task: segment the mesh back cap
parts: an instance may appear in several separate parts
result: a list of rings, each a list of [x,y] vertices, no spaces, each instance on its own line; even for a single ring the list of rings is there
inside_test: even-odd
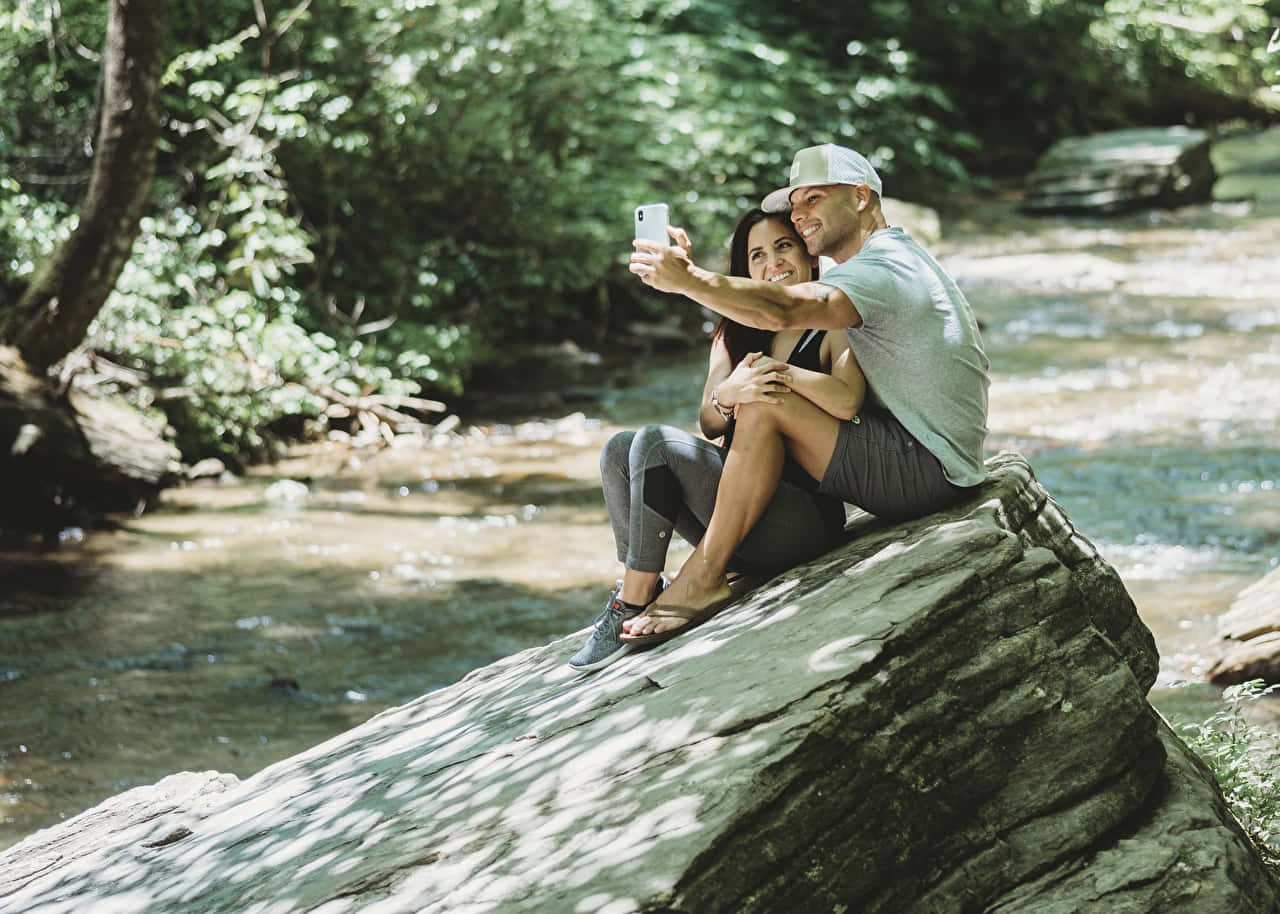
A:
[[[766,196],[760,207],[766,212],[787,212],[791,209],[790,196],[795,189],[802,187],[841,184],[857,185],[864,184],[882,196],[882,182],[877,172],[866,158],[854,150],[834,144],[823,144],[802,149],[795,154],[791,167],[788,186],[774,191]]]

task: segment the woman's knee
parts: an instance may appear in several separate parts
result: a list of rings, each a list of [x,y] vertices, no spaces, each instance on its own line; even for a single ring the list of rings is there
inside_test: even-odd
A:
[[[600,460],[600,468],[602,476],[612,472],[627,472],[630,452],[633,440],[637,433],[633,431],[622,431],[612,436],[602,449]]]
[[[673,436],[677,437],[681,434],[680,430],[658,424],[651,424],[642,427],[636,431],[630,444],[629,457],[633,471],[657,464],[669,464],[671,457],[671,450],[669,446]]]
[[[634,439],[631,445],[631,449],[640,448],[647,448],[665,443],[666,437],[666,428],[659,424],[649,424],[638,429],[634,434]]]

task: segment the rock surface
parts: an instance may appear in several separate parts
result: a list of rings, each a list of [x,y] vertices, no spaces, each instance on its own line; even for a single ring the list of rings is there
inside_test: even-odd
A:
[[[941,220],[936,210],[926,206],[885,196],[882,200],[882,209],[888,225],[904,227],[916,240],[927,247],[938,243],[942,237]]]
[[[1220,616],[1218,622],[1219,634],[1226,643],[1224,653],[1208,673],[1210,681],[1223,686],[1261,679],[1270,684],[1280,683],[1280,568],[1276,568],[1240,593],[1227,611]]]
[[[920,521],[890,526],[860,515],[850,544],[765,584],[695,632],[593,675],[577,676],[564,665],[584,633],[509,657],[239,783],[212,774],[184,776],[177,799],[160,786],[133,791],[0,854],[0,909],[7,911],[288,912],[599,912],[853,912],[893,914],[1108,912],[1277,914],[1280,892],[1199,763],[1144,700],[1158,668],[1154,645],[1119,580],[1013,454],[990,460],[990,479],[970,503]]]
[[[1216,176],[1210,157],[1210,140],[1206,132],[1182,127],[1122,129],[1061,140],[1048,150],[1027,179],[1024,209],[1031,212],[1095,212],[1102,214],[1151,207],[1170,207],[1209,200]]]

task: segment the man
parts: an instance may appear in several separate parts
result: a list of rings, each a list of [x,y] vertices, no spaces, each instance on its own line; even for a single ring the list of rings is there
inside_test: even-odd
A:
[[[822,483],[818,489],[877,515],[901,520],[952,505],[984,479],[982,447],[986,432],[988,364],[970,305],[947,272],[902,229],[888,226],[881,208],[882,181],[868,160],[851,149],[829,144],[799,150],[792,163],[789,184],[764,198],[762,210],[788,212],[810,254],[831,257],[838,264],[815,281],[787,286],[713,273],[695,265],[686,252],[688,237],[673,229],[682,245],[665,247],[637,240],[629,269],[654,289],[680,294],[745,325],[773,330],[797,327],[844,330],[870,388],[863,410],[851,420],[840,421],[793,394],[779,404],[751,403],[736,408],[736,430],[717,493],[716,507],[705,535],[670,586],[645,612],[624,624],[623,641],[654,644],[708,618],[731,597],[725,571],[734,548],[755,524],[777,485],[786,452]]]

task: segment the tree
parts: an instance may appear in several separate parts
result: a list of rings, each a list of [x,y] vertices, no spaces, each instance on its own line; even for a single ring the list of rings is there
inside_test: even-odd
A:
[[[163,63],[163,0],[110,0],[103,65],[102,106],[97,143],[89,185],[76,228],[43,264],[15,306],[0,314],[0,342],[14,345],[34,368],[45,370],[77,346],[114,287],[119,274],[130,257],[140,219],[149,204],[160,116],[160,79]]]

